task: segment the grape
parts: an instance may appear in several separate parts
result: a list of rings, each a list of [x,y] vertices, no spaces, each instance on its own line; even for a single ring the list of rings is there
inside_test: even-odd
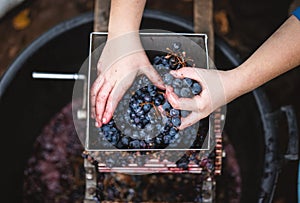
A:
[[[158,135],[155,139],[155,141],[157,144],[161,144],[162,142],[162,138],[159,136]]]
[[[140,121],[140,120],[137,116],[134,120],[134,121],[137,125]]]
[[[180,96],[180,89],[179,88],[175,88],[174,91],[176,95]]]
[[[153,60],[153,64],[156,65],[158,65],[161,61],[161,57],[160,56],[156,56]]]
[[[193,84],[193,80],[189,78],[184,78],[184,82],[186,83],[188,87],[191,87]]]
[[[177,78],[173,80],[173,86],[176,87],[181,87],[182,85],[182,80]]]
[[[182,88],[180,92],[180,96],[183,97],[189,97],[191,92],[189,88]]]
[[[179,110],[175,109],[171,109],[170,111],[170,115],[176,117],[174,116],[179,116]]]
[[[177,130],[173,127],[171,129],[170,127],[169,134],[172,138],[173,137],[177,134]]]
[[[166,73],[163,78],[165,84],[169,85],[172,84],[172,80],[175,78],[169,73]]]
[[[178,52],[176,51],[180,51],[181,47],[181,43],[180,42],[176,42],[172,44],[173,46],[172,45],[173,51]]]
[[[165,135],[163,138],[164,144],[168,144],[167,145],[169,144],[171,139],[169,135]]]
[[[139,144],[140,144],[140,148],[144,149],[145,147],[146,149],[146,142],[142,140],[141,140]]]
[[[149,83],[149,79],[147,77],[143,77],[143,82],[147,84]]]
[[[130,140],[130,138],[126,136],[125,136],[123,137],[122,137],[121,141],[123,145],[127,145],[128,147]]]
[[[167,59],[165,58],[163,58],[161,62],[163,65],[169,65],[169,63]]]
[[[162,110],[169,111],[171,107],[171,106],[169,102],[167,101],[166,100],[162,107],[164,109]]]
[[[169,65],[171,70],[176,70],[177,68],[176,62],[177,64],[175,57],[171,57],[169,60]]]
[[[151,110],[151,107],[152,109],[151,104],[146,104],[143,106],[143,110],[146,114],[147,113]]]
[[[173,117],[172,120],[172,124],[176,127],[180,126],[181,122],[180,118],[178,117]]]
[[[135,149],[139,149],[140,148],[140,144],[139,140],[134,140],[129,143],[130,148]]]
[[[147,102],[151,102],[152,101],[152,97],[148,94],[144,96],[144,100]]]
[[[155,67],[159,70],[161,70],[165,69],[165,67],[169,64],[160,64]]]
[[[154,99],[154,103],[156,106],[160,106],[164,101],[164,96],[163,98],[162,94],[160,94]]]
[[[195,95],[199,94],[202,90],[202,89],[199,83],[195,82],[194,84],[193,82],[192,89],[192,93]]]

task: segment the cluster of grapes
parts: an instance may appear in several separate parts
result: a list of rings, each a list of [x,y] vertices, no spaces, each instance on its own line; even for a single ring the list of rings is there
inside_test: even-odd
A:
[[[113,119],[107,124],[104,124],[100,129],[104,136],[107,141],[108,141],[114,146],[120,149],[143,149],[164,148],[168,146],[175,138],[178,132],[177,127],[181,125],[180,114],[180,110],[174,109],[170,104],[164,97],[164,92],[153,85],[148,85],[136,91],[134,95],[130,99],[128,112],[130,117],[130,121],[133,127],[138,127],[142,129],[148,124],[150,124],[151,120],[149,113],[152,108],[155,108],[157,111],[157,107],[162,105],[163,112],[166,119],[165,125],[157,136],[153,138],[146,140],[135,139],[127,135],[123,135],[117,127]]]
[[[189,59],[186,58],[185,54],[186,53],[181,50],[181,44],[177,42],[172,44],[172,48],[167,50],[169,50],[169,54],[165,56],[156,56],[153,61],[153,66],[158,66],[162,65],[165,69],[176,70],[177,70],[183,67],[189,67],[191,66],[188,62]],[[192,79],[188,78],[184,78],[184,81],[187,86],[192,89],[191,90],[193,95],[198,95],[202,90],[202,88],[200,84],[196,81]]]
[[[182,114],[181,110],[175,109],[170,104],[165,98],[164,91],[151,84],[149,84],[139,89],[134,92],[129,101],[129,107],[127,111],[129,115],[131,126],[135,128],[144,129],[149,124],[151,124],[151,120],[150,111],[154,108],[156,112],[160,106],[163,111],[164,123],[156,137],[144,140],[133,137],[129,135],[124,135],[117,127],[113,118],[108,124],[104,124],[99,130],[99,134],[103,134],[106,140],[112,144],[115,147],[119,149],[162,149],[167,147],[171,142],[172,144],[178,135],[178,128],[181,124],[181,118]],[[181,52],[181,43],[173,43],[172,47],[167,55],[157,56],[153,58],[153,66],[162,68],[165,70],[177,70],[185,66],[189,66],[185,56],[185,52]],[[184,83],[191,91],[192,95],[198,95],[202,90],[200,84],[195,80],[188,78],[184,78]],[[181,85],[176,85],[180,88]]]
[[[139,127],[143,129],[147,124],[149,124],[151,119],[148,113],[149,113],[153,106],[160,106],[165,100],[162,90],[157,89],[157,87],[153,85],[148,85],[136,91],[132,97],[130,99],[128,112],[130,116],[130,120],[133,125],[133,127]]]
[[[199,83],[192,79],[188,78],[184,78],[184,81],[188,86],[189,87],[191,88],[192,92],[194,95],[198,95],[202,90],[202,88]]]

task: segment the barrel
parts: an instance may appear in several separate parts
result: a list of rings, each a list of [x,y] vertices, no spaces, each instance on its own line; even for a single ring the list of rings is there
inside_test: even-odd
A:
[[[26,48],[12,63],[0,81],[0,116],[2,143],[6,148],[2,155],[4,159],[3,166],[5,172],[1,174],[2,184],[5,188],[4,197],[10,202],[21,202],[22,198],[23,172],[27,161],[32,151],[35,140],[50,118],[70,102],[72,98],[74,81],[54,80],[33,80],[31,72],[73,73],[77,72],[88,55],[89,45],[89,35],[92,31],[93,21],[93,13],[86,13],[70,20],[60,23],[39,37]],[[242,184],[241,202],[268,202],[272,197],[278,172],[276,162],[278,129],[275,125],[273,117],[267,117],[272,111],[270,103],[262,89],[258,88],[228,104],[226,121],[224,129],[235,149],[237,160],[241,170]],[[190,21],[158,11],[146,10],[144,14],[141,29],[160,29],[184,33],[193,33],[193,25]],[[241,60],[236,52],[219,36],[215,36],[215,65],[224,69],[230,69],[240,64]]]

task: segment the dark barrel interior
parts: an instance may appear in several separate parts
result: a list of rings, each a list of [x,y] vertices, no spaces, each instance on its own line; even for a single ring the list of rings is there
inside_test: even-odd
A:
[[[2,142],[5,146],[4,159],[4,173],[1,173],[2,184],[5,188],[4,198],[12,202],[20,202],[22,195],[22,182],[24,167],[31,153],[35,139],[52,116],[71,101],[74,82],[59,80],[42,80],[32,79],[31,75],[32,71],[73,73],[77,72],[88,55],[89,41],[89,35],[92,30],[93,20],[93,14],[89,13],[60,24],[40,37],[19,55],[0,81],[0,117]],[[267,99],[251,92],[230,103],[227,107],[227,113],[225,129],[235,149],[242,176],[242,202],[258,202],[264,165],[264,132],[261,108],[268,109],[268,103]],[[153,29],[162,29],[177,32],[187,33],[192,32],[192,23],[175,17],[152,11],[145,11],[142,28]],[[216,36],[216,66],[226,70],[232,68],[236,65],[232,61],[236,56],[224,48],[224,41]]]

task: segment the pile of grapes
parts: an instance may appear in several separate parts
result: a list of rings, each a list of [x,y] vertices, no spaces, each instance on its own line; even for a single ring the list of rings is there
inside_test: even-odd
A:
[[[165,99],[165,91],[160,89],[155,86],[144,76],[136,81],[135,90],[131,90],[132,92],[125,97],[127,108],[125,115],[125,118],[118,118],[120,123],[126,123],[129,125],[117,125],[115,119],[112,119],[108,124],[104,124],[97,132],[98,136],[107,141],[114,147],[121,149],[163,149],[175,142],[178,137],[178,128],[181,124],[181,116],[188,116],[188,112],[176,109]],[[183,80],[175,78],[168,72],[171,70],[177,70],[185,66],[192,66],[188,63],[189,59],[185,56],[185,52],[181,50],[181,43],[172,43],[172,49],[168,48],[168,54],[156,55],[153,60],[153,66],[161,75],[165,83],[172,86],[176,94],[181,97],[191,97],[200,94],[202,90],[202,88],[198,82],[189,78],[184,78]],[[156,132],[155,136],[134,136],[139,131],[148,135]],[[152,130],[155,125],[156,131]],[[122,109],[126,108],[124,103]],[[157,117],[161,117],[160,121]]]

